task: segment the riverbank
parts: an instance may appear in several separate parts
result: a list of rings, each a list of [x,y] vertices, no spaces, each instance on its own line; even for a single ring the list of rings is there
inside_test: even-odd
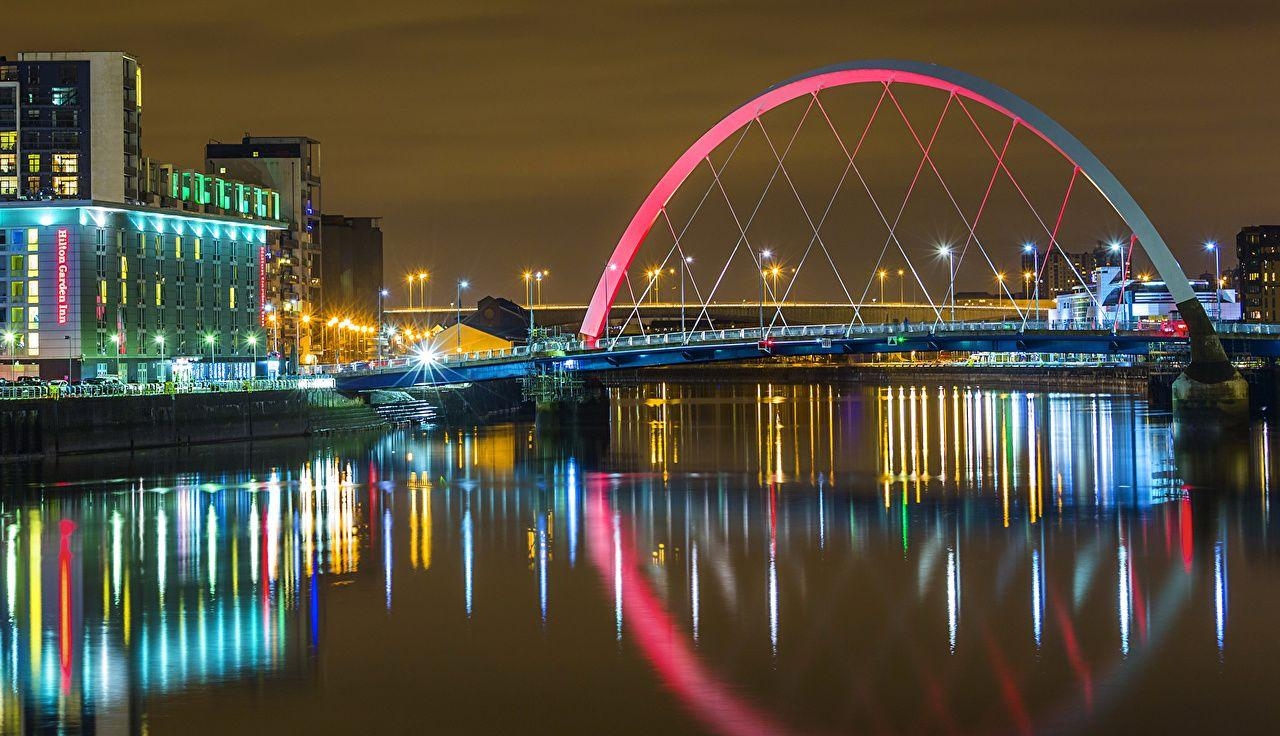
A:
[[[0,461],[283,438],[389,427],[388,421],[373,407],[359,398],[348,398],[330,389],[291,389],[238,392],[188,393],[129,396],[90,397],[62,400],[43,399],[11,400],[0,403]]]

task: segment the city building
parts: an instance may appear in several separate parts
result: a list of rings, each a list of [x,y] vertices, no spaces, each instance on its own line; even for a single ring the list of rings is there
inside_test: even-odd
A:
[[[1238,233],[1236,242],[1239,267],[1237,271],[1237,286],[1241,293],[1245,322],[1280,323],[1280,225],[1246,226]]]
[[[1021,255],[1021,263],[1024,298],[1033,298],[1036,290],[1034,280],[1024,275],[1034,273],[1038,264],[1041,273],[1039,295],[1043,299],[1049,299],[1072,291],[1090,278],[1090,274],[1098,267],[1109,265],[1119,265],[1120,251],[1098,241],[1092,251],[1071,252],[1055,246],[1050,253],[1040,250],[1036,250],[1037,246],[1031,246],[1031,250],[1024,248]]]
[[[321,271],[324,275],[322,310],[325,315],[345,315],[357,317],[362,321],[376,323],[380,302],[380,293],[384,287],[383,274],[383,237],[380,218],[324,214],[321,219],[325,242],[321,251]]]
[[[135,58],[123,52],[22,52],[15,61],[0,56],[0,200],[30,200],[75,199],[137,204],[141,197],[142,97],[142,68]]]
[[[205,169],[209,174],[254,183],[280,193],[281,217],[289,226],[267,251],[266,300],[280,335],[281,352],[298,362],[313,361],[311,326],[321,304],[322,266],[321,262],[322,200],[320,143],[307,137],[263,137],[245,135],[239,143],[208,143],[205,150]]]
[[[267,248],[284,223],[249,215],[216,215],[100,201],[64,200],[0,203],[0,358],[38,365],[41,377],[77,379],[111,374],[141,381],[171,378],[239,378],[251,375],[253,357],[264,357],[263,317],[265,285],[261,270]]]
[[[1069,293],[1058,295],[1055,299],[1056,308],[1050,310],[1049,319],[1055,325],[1083,327],[1088,326],[1109,327],[1118,323],[1156,323],[1176,316],[1177,307],[1164,281],[1122,278],[1122,269],[1117,266],[1104,266],[1093,271],[1089,285],[1078,285]],[[1241,306],[1234,289],[1215,289],[1211,279],[1191,279],[1189,283],[1211,319],[1225,321],[1239,321],[1241,317]]]

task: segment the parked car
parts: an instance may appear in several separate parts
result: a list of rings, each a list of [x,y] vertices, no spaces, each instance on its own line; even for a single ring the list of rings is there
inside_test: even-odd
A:
[[[23,386],[39,386],[43,385],[42,380],[37,376],[24,375],[17,378],[14,385]]]
[[[116,387],[124,385],[123,381],[117,376],[106,375],[108,376],[97,376],[85,379],[83,383],[94,386],[105,386]]]

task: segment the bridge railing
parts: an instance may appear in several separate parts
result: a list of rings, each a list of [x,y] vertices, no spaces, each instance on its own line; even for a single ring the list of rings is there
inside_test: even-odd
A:
[[[207,381],[187,383],[127,383],[52,385],[18,385],[0,386],[0,400],[47,399],[68,399],[141,396],[224,392],[228,393],[275,390],[290,390],[327,387],[314,378],[307,376],[273,379]]]

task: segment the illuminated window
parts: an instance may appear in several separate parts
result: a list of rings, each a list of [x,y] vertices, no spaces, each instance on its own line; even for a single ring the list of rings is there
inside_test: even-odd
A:
[[[16,274],[25,269],[25,257],[21,255],[10,256],[10,271]]]
[[[10,308],[10,324],[22,324],[25,320],[25,308],[19,307]]]
[[[60,196],[78,196],[78,177],[72,176],[70,177],[53,177],[53,187],[56,194]]]
[[[28,172],[36,172],[40,171],[41,163],[40,158],[40,154],[27,154],[27,168]]]
[[[28,281],[27,292],[27,300],[29,304],[39,304],[39,297],[38,290],[39,282],[35,280]]]
[[[76,87],[53,87],[51,90],[51,103],[56,106],[61,106],[74,105],[78,104],[78,91]]]
[[[0,195],[13,195],[17,194],[18,184],[18,179],[15,177],[0,177]]]
[[[155,286],[155,306],[163,306],[163,285],[158,282]]]
[[[29,356],[35,356],[39,354],[39,334],[35,332],[31,332],[28,336],[27,346]]]
[[[120,256],[120,277],[122,280],[127,279],[128,275],[128,260],[126,256]]]
[[[21,281],[13,281],[10,285],[10,297],[15,298],[20,298],[25,296],[25,284]]]
[[[27,230],[26,239],[29,253],[37,250],[38,244],[38,230],[34,228]]]
[[[174,240],[175,248],[175,258],[180,259],[182,258],[182,238],[179,236],[175,236]]]
[[[72,174],[78,173],[78,153],[54,153],[52,156],[52,170],[55,173]]]
[[[194,238],[194,259],[198,262],[201,258],[201,247],[202,243],[200,238]]]
[[[229,306],[232,310],[236,308],[236,287],[229,287]]]
[[[4,154],[0,152],[0,174],[16,174],[17,162],[17,158],[16,154],[10,153]]]
[[[13,151],[16,149],[17,137],[17,131],[6,131],[4,132],[0,132],[0,151]]]

